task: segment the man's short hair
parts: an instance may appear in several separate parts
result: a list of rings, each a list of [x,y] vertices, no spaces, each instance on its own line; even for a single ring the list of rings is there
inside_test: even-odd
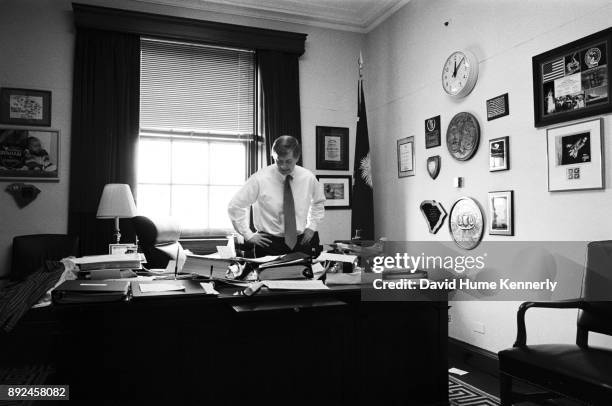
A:
[[[288,135],[282,135],[275,140],[272,146],[272,151],[279,156],[284,156],[291,152],[295,158],[299,158],[301,154],[301,147],[298,141],[295,137]]]

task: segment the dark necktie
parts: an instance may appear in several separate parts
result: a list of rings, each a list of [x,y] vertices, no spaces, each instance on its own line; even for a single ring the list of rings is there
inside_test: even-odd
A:
[[[297,240],[297,234],[295,212],[294,202],[290,182],[293,179],[291,175],[287,175],[285,179],[283,201],[284,223],[285,228],[284,239],[287,246],[292,249],[295,247]]]

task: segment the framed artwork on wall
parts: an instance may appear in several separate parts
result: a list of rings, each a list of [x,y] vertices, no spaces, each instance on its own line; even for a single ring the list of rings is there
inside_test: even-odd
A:
[[[488,193],[489,218],[488,225],[488,233],[491,235],[499,235],[514,236],[513,221],[513,191],[497,191]]]
[[[610,81],[610,64],[608,60],[612,52],[612,27],[532,57],[534,103],[534,126],[539,127],[598,115],[612,111],[612,89]]]
[[[398,170],[398,177],[403,177],[414,176],[414,136],[410,136],[399,140],[397,140],[397,148]]]
[[[9,88],[2,88],[0,91],[0,123],[15,125],[42,126],[51,126],[51,91]]]
[[[348,145],[349,137],[349,128],[337,127],[330,127],[316,126],[316,169],[329,170],[349,170],[349,149]]]
[[[60,142],[59,137],[60,133],[58,130],[36,129],[6,128],[0,128],[0,180],[40,180],[59,181],[59,166]]]
[[[547,129],[548,187],[549,192],[593,189],[602,189],[604,185],[603,138],[603,121],[602,118],[570,125]]]
[[[489,171],[501,171],[510,169],[509,156],[509,136],[495,138],[489,140]]]
[[[351,199],[352,189],[351,176],[349,175],[340,176],[330,175],[317,175],[316,177],[322,185],[326,199],[325,206],[326,209],[351,209]]]

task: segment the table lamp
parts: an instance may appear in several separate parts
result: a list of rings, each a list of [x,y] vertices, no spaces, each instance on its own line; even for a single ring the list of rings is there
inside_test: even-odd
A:
[[[119,218],[131,218],[137,215],[136,207],[132,193],[128,184],[106,184],[105,186],[99,203],[96,217],[100,219],[115,218],[115,231],[116,243],[120,243],[121,236],[119,226]]]

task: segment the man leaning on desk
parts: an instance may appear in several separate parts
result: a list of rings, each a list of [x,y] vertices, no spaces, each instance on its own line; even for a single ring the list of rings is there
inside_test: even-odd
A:
[[[301,146],[295,137],[284,135],[276,139],[272,147],[272,156],[275,163],[261,169],[249,178],[245,184],[236,194],[229,203],[228,212],[235,230],[243,236],[246,241],[255,245],[256,256],[277,255],[298,251],[311,254],[313,249],[318,247],[319,243],[317,228],[324,216],[325,195],[321,186],[312,172],[296,164],[301,154]],[[249,226],[249,208],[253,205],[253,222],[258,232],[253,233]]]

